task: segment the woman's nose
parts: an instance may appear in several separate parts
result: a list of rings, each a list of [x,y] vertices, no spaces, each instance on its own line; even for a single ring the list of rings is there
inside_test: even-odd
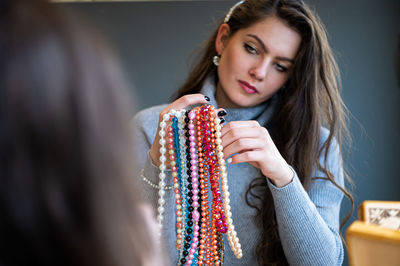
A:
[[[271,63],[269,59],[265,59],[257,62],[250,70],[250,75],[255,79],[259,81],[263,81],[267,76],[268,75],[269,67],[270,63]]]

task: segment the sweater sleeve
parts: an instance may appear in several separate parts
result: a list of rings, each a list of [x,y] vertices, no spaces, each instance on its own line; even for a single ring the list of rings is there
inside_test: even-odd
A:
[[[158,196],[156,194],[158,190],[148,183],[158,186],[160,169],[153,163],[149,153],[150,148],[154,140],[158,124],[158,116],[163,107],[164,106],[156,106],[142,111],[135,115],[132,122],[134,141],[135,168],[137,171],[137,177],[140,178],[143,185],[142,195],[146,201],[152,203],[155,207],[155,200]],[[171,175],[168,168],[166,171],[167,176]],[[144,181],[143,178],[144,177],[148,182]],[[172,185],[167,182],[167,186]],[[168,178],[165,180],[169,180],[172,178]]]
[[[339,219],[341,202],[343,197],[343,192],[338,189],[332,182],[326,179],[317,178],[313,179],[308,193],[303,187],[296,173],[295,174],[293,181],[284,187],[278,188],[268,180],[268,185],[271,191],[273,197],[281,242],[287,259],[290,265],[342,265],[344,255],[342,242],[339,233]],[[327,165],[328,169],[333,175],[337,184],[343,187],[344,183],[342,160],[337,142],[333,140],[328,156]],[[315,176],[320,177],[326,177],[322,172],[317,171]],[[323,155],[319,162],[323,165],[324,159]]]

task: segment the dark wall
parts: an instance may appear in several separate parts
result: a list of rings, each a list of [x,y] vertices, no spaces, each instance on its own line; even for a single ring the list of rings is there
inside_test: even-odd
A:
[[[345,159],[355,184],[354,193],[356,206],[365,200],[400,200],[400,89],[396,81],[395,62],[397,39],[400,32],[400,1],[396,0],[373,1],[369,0],[333,1],[309,0],[308,2],[316,9],[328,29],[332,46],[336,52],[343,79],[343,98],[352,115],[350,128],[353,139],[353,144],[349,154]],[[225,14],[234,1],[198,1],[192,2],[184,1],[180,2],[136,2],[69,4],[63,6],[76,8],[80,11],[110,39],[120,56],[125,69],[126,75],[138,92],[137,107],[142,108],[166,102],[187,75],[191,52],[213,31],[217,19]],[[349,204],[345,201],[343,210],[348,209]],[[357,218],[354,211],[351,221]]]
[[[144,2],[96,3],[79,3],[59,4],[66,7],[77,9],[93,24],[100,30],[104,32],[120,55],[127,77],[138,92],[137,96],[141,99],[136,103],[139,109],[158,104],[164,103],[169,100],[171,95],[182,82],[187,75],[191,57],[195,48],[199,46],[208,36],[216,24],[216,19],[224,15],[233,2],[229,1],[213,1]]]

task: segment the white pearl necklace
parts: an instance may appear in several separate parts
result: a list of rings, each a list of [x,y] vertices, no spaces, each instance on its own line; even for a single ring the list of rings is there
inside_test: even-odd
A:
[[[176,111],[172,109],[168,113],[163,115],[163,119],[160,123],[160,129],[159,134],[160,138],[159,143],[161,145],[160,152],[160,157],[159,159],[161,163],[159,167],[160,171],[159,178],[160,178],[158,195],[159,195],[158,203],[158,207],[157,212],[158,210],[157,220],[159,228],[159,237],[161,237],[162,226],[163,218],[164,218],[163,214],[165,210],[164,207],[165,201],[164,197],[166,184],[165,182],[166,174],[165,175],[166,167],[165,163],[166,161],[166,157],[165,155],[167,151],[165,147],[166,142],[165,137],[166,134],[165,129],[167,125],[167,121],[169,120],[171,115],[175,115]]]
[[[221,185],[223,197],[223,206],[226,218],[226,221],[228,229],[227,236],[228,236],[229,244],[236,258],[240,259],[243,255],[241,245],[233,224],[230,202],[229,196],[230,196],[228,183],[227,179],[226,164],[223,152],[222,153],[223,148],[221,138],[221,129],[220,120],[217,116],[214,120],[216,132],[215,134],[216,138],[217,151],[217,157],[219,162],[221,175]]]

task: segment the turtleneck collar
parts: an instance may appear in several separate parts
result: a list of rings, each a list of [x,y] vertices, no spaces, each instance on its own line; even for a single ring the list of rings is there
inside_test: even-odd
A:
[[[265,102],[253,107],[241,108],[225,108],[227,114],[225,118],[226,122],[235,121],[257,120],[261,125],[266,125],[272,116],[276,107],[277,102],[277,98],[276,94]],[[210,104],[218,108],[218,104],[215,97],[216,91],[216,87],[215,80],[214,76],[210,76],[205,82],[200,92],[210,98]]]

